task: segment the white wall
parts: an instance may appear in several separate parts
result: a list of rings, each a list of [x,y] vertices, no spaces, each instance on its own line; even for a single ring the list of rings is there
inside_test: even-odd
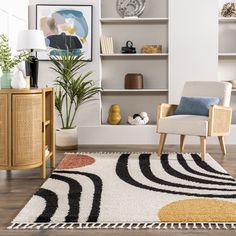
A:
[[[172,103],[178,103],[180,98],[185,81],[193,81],[195,80],[202,81],[206,80],[211,81],[217,80],[218,56],[218,11],[218,1],[214,0],[169,0],[169,50],[170,54],[169,59],[169,101]]]
[[[28,28],[28,0],[7,0],[5,1],[1,1],[0,8],[0,34],[5,34],[9,37],[9,41],[11,48],[12,46],[12,48],[14,52],[16,48],[17,36],[19,30],[26,29]]]
[[[36,4],[65,4],[70,5],[68,4],[81,5],[93,5],[93,61],[88,63],[86,69],[87,71],[92,70],[93,74],[89,78],[98,81],[99,79],[99,52],[100,48],[99,41],[99,1],[97,0],[37,0],[29,0],[29,25],[30,29],[35,29],[36,25]],[[80,108],[76,121],[76,124],[83,126],[95,126],[100,125],[101,115],[100,103],[98,99],[97,101],[92,102],[85,105]],[[39,71],[39,86],[43,87],[47,85],[53,85],[53,82],[56,76],[50,68],[50,62],[46,61],[41,61]]]

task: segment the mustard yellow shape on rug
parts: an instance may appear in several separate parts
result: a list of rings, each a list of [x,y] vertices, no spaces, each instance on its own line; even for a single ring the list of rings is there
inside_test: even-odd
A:
[[[169,204],[164,207],[159,211],[158,216],[161,222],[236,222],[236,203],[221,200],[207,199],[191,199],[187,200],[183,200],[175,202]]]

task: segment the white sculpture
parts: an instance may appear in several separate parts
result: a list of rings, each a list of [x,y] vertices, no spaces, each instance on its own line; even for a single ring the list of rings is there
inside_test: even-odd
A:
[[[149,122],[149,118],[147,113],[146,112],[142,112],[139,114],[135,114],[132,116],[128,116],[128,123],[132,125],[145,125]]]
[[[14,76],[11,82],[11,87],[14,89],[22,89],[26,88],[27,83],[26,82],[25,77],[24,79],[23,72],[19,70],[17,71],[16,71]]]

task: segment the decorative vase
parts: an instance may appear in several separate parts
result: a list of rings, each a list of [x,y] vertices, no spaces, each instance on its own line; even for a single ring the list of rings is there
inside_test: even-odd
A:
[[[23,71],[16,71],[14,76],[11,82],[11,87],[15,89],[22,89],[26,88],[26,86],[27,84],[22,72]]]
[[[59,150],[74,150],[78,148],[78,127],[74,127],[76,128],[68,129],[57,129],[56,132],[56,148]]]
[[[11,81],[14,75],[13,71],[3,71],[2,74],[1,79],[0,77],[1,83],[1,88],[3,89],[7,89],[11,88]]]
[[[107,122],[112,125],[116,125],[120,124],[121,120],[121,110],[119,105],[118,104],[115,104],[111,105],[111,106],[109,110],[109,114]]]

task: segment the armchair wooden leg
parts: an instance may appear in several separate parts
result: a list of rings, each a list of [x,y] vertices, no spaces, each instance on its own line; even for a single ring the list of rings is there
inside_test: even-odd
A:
[[[226,150],[224,138],[223,136],[220,136],[218,137],[221,149],[223,154],[226,155]]]
[[[163,151],[164,146],[167,134],[163,133],[161,135],[160,133],[160,138],[158,152],[158,156],[161,156]]]
[[[201,155],[201,159],[204,160],[205,160],[206,152],[206,137],[200,137],[200,143]]]
[[[187,136],[183,135],[180,135],[180,152],[183,152],[184,151],[185,141],[185,137]]]

